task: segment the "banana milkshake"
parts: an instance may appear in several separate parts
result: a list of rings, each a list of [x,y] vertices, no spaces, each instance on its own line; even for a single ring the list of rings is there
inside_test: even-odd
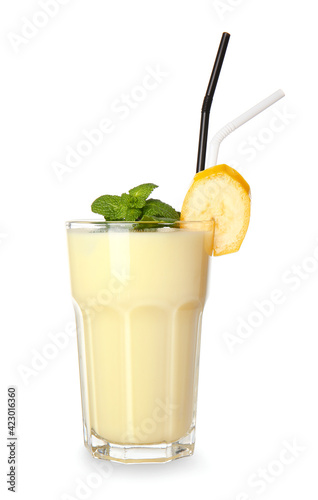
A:
[[[208,266],[213,234],[213,222],[160,224],[161,223],[71,222],[68,226],[68,239],[72,292],[77,324],[85,443],[87,447],[99,457],[111,447],[114,451],[121,446],[145,447],[164,443],[163,461],[171,444],[183,438],[188,453],[195,423],[201,318],[206,296]]]

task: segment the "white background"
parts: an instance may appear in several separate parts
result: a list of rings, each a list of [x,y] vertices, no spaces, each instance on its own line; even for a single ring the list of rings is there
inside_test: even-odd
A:
[[[318,207],[317,186],[317,94],[316,49],[318,41],[314,1],[260,0],[220,0],[219,7],[211,0],[163,0],[155,2],[144,0],[68,0],[61,1],[54,17],[43,17],[43,9],[36,0],[2,0],[0,9],[1,27],[1,154],[0,212],[1,310],[1,498],[13,497],[6,489],[7,458],[6,439],[6,387],[16,384],[18,395],[18,499],[129,498],[198,497],[225,500],[317,498],[318,435],[317,388],[318,381],[317,344]],[[93,460],[83,446],[76,340],[64,333],[68,344],[53,354],[53,360],[38,357],[49,352],[52,336],[65,331],[74,320],[70,292],[64,220],[90,217],[90,202],[103,193],[119,194],[142,182],[154,182],[160,186],[155,195],[179,209],[195,171],[200,109],[222,31],[229,31],[232,35],[213,105],[210,133],[281,87],[287,97],[232,135],[222,146],[219,160],[235,166],[251,185],[253,199],[250,229],[239,253],[213,260],[210,289],[203,328],[196,447],[194,456],[164,465],[111,465]],[[52,165],[65,162],[67,147],[76,148],[84,138],[83,131],[97,128],[102,119],[112,119],[112,128],[78,165],[58,178]],[[150,67],[164,73],[152,90],[139,90]],[[257,311],[257,303],[270,299],[279,295],[280,303],[268,307],[267,317]],[[27,21],[46,24],[21,40]],[[129,94],[133,106],[119,112],[115,106]],[[239,336],[242,321],[253,323],[243,339]],[[295,447],[294,455],[285,453],[286,442]],[[257,144],[246,149],[248,140]],[[287,455],[290,463],[281,463]],[[265,469],[266,479],[259,480]]]

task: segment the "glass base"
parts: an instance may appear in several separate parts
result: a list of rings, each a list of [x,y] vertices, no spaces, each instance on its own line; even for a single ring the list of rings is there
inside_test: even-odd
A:
[[[91,447],[87,442],[86,445],[93,457],[100,459],[123,463],[165,463],[180,458],[193,455],[195,440],[195,429],[194,429],[184,437],[172,443],[147,444],[133,445],[132,444],[122,445],[105,441],[95,435],[91,434]]]

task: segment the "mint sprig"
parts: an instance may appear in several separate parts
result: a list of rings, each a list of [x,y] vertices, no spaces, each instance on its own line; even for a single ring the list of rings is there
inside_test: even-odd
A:
[[[106,221],[136,221],[145,220],[172,222],[180,219],[180,213],[176,211],[173,207],[157,199],[148,199],[153,190],[159,186],[151,183],[147,183],[138,186],[119,196],[115,195],[104,195],[96,199],[91,206],[93,212],[103,215]]]

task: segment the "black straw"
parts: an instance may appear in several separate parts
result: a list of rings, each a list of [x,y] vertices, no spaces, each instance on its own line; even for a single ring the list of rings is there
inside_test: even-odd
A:
[[[204,170],[205,166],[207,143],[208,132],[210,111],[213,98],[223,63],[229,40],[230,34],[224,32],[222,36],[217,54],[206,93],[203,103],[201,113],[201,119],[198,150],[197,167],[196,171],[197,173]]]

